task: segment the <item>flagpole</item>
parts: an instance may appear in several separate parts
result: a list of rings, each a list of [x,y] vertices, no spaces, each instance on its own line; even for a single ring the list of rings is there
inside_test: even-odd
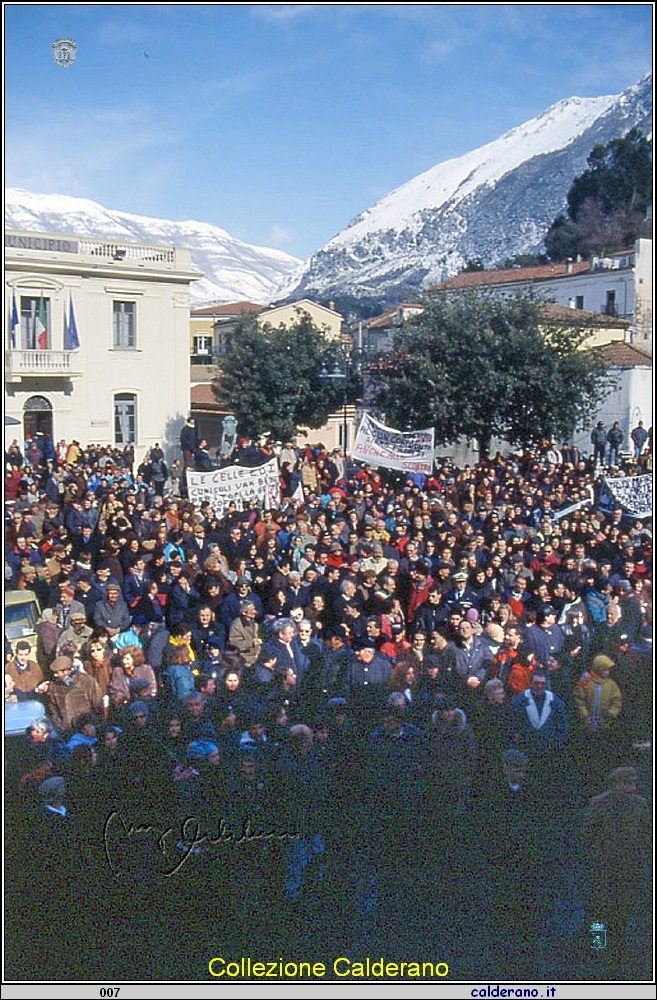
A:
[[[12,283],[12,301],[11,308],[10,331],[10,349],[16,349],[17,345],[17,330],[20,331],[20,322],[16,304],[16,278]]]
[[[48,317],[43,296],[43,289],[41,289],[37,310],[37,315],[35,319],[34,331],[35,341],[35,349],[44,350],[48,350]],[[36,332],[38,328],[39,335],[37,340]]]
[[[76,350],[80,347],[80,343],[72,298],[72,289],[70,290],[69,305],[69,319],[67,331],[66,349],[70,351]]]

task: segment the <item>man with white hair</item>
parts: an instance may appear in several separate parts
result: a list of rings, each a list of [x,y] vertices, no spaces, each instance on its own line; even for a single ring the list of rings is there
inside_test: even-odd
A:
[[[237,651],[244,664],[248,667],[252,667],[259,655],[262,645],[257,617],[257,610],[255,605],[251,600],[245,599],[240,604],[239,616],[234,620],[230,628],[228,643],[229,647]]]
[[[276,657],[276,672],[284,676],[290,668],[297,674],[298,666],[293,645],[293,641],[296,635],[296,627],[294,621],[288,617],[275,619],[272,628],[273,635],[262,646],[262,657],[265,661]]]

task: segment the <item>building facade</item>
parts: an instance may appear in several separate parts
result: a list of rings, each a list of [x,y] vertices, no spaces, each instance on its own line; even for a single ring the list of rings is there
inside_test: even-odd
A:
[[[258,317],[258,328],[268,325],[274,328],[282,325],[287,326],[296,322],[306,313],[318,329],[323,330],[327,340],[332,341],[337,341],[341,339],[343,318],[335,309],[326,307],[307,299],[302,299],[289,304],[270,308],[261,312]]]
[[[570,308],[629,321],[628,340],[642,351],[652,352],[652,339],[653,251],[651,238],[637,239],[633,248],[606,256],[593,256],[588,262],[580,261],[489,271],[463,272],[438,285],[434,290],[485,287],[493,288],[501,294],[512,295],[521,290],[531,287],[546,300]]]
[[[596,421],[601,420],[608,431],[617,420],[624,436],[621,451],[631,453],[632,445],[630,437],[631,431],[642,420],[646,429],[652,426],[653,404],[653,384],[652,355],[622,341],[611,341],[598,348],[613,379],[614,387],[597,409]],[[594,423],[589,427],[573,434],[573,441],[582,453],[590,454],[592,450],[590,435]]]
[[[246,301],[202,307],[192,309],[190,319],[190,353],[192,365],[205,366],[216,363],[218,358],[225,350],[225,337],[240,321],[259,314],[265,307],[259,304]]]
[[[60,440],[122,447],[133,444],[137,458],[158,441],[171,458],[177,449],[179,431],[190,410],[189,363],[190,283],[203,275],[192,268],[189,248],[143,245],[73,236],[7,231],[5,235],[5,306],[9,321],[5,342],[5,413],[21,423],[6,429],[6,437],[21,439],[40,431]]]
[[[424,307],[419,303],[402,303],[396,307],[390,309],[379,315],[358,323],[355,335],[356,345],[358,349],[364,352],[367,358],[373,358],[380,354],[393,350],[395,335],[406,321],[423,313]]]

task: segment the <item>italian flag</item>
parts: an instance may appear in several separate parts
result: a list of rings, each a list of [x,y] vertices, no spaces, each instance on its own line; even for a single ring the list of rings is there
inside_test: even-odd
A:
[[[47,321],[47,317],[45,301],[41,295],[39,301],[37,314],[35,318],[35,343],[39,349],[44,350],[48,348]]]

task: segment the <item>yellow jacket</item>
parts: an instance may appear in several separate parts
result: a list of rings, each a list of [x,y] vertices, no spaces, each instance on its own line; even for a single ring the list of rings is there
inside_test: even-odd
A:
[[[575,688],[574,696],[578,717],[582,722],[593,721],[596,707],[596,689],[599,689],[598,719],[603,722],[611,722],[619,717],[622,707],[622,695],[619,687],[610,677],[603,678],[591,673],[589,681],[584,684],[578,683]]]

